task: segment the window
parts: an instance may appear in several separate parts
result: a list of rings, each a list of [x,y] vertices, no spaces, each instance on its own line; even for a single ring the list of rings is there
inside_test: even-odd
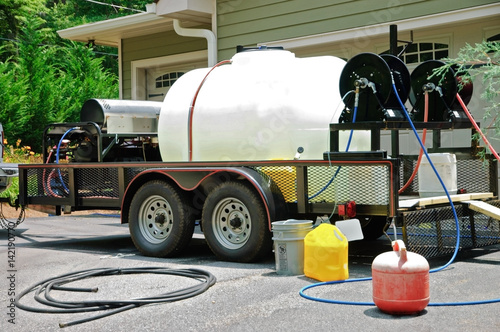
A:
[[[156,88],[168,87],[172,86],[177,79],[181,77],[184,73],[182,72],[171,72],[158,77],[155,79]]]
[[[488,42],[496,42],[500,41],[500,34],[495,34],[497,35],[492,36],[487,39]]]
[[[404,52],[400,57],[406,64],[418,63],[433,59],[437,59],[436,60],[448,57],[449,53],[449,49],[447,44],[437,43],[415,43],[409,45]],[[405,46],[399,46],[397,49],[398,54],[402,52]],[[389,53],[389,50],[388,50],[382,53]]]

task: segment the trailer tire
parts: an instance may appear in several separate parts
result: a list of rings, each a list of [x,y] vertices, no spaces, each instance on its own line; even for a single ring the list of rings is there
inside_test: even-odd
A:
[[[146,256],[161,257],[169,257],[177,255],[187,247],[193,235],[195,222],[195,217],[186,203],[185,193],[163,181],[155,180],[143,184],[136,192],[131,201],[128,221],[130,234],[134,244],[139,251]]]
[[[269,230],[266,209],[260,197],[248,186],[238,182],[225,182],[213,189],[207,197],[202,212],[202,224],[204,235],[209,247],[219,260],[242,262],[252,262],[260,259],[271,251],[272,245],[271,234]]]

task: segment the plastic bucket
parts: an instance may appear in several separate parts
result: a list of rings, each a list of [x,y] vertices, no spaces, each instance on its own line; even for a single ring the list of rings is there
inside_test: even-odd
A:
[[[304,238],[312,229],[313,220],[300,220],[290,219],[283,221],[277,221],[272,223],[275,258],[277,274],[284,275],[298,275],[304,273]]]
[[[430,158],[450,195],[457,193],[457,171],[456,158],[455,154],[447,153],[434,153],[429,155]],[[446,195],[444,190],[441,184],[438,180],[435,173],[426,157],[423,157],[418,171],[419,197],[425,197],[442,196]]]

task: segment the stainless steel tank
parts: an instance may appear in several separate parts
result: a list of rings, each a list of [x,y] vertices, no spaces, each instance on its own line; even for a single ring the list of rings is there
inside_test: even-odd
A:
[[[114,134],[152,134],[156,135],[158,128],[158,121],[161,108],[162,102],[149,101],[129,100],[99,99],[89,99],[83,105],[80,114],[80,121],[85,122],[94,122],[98,124],[103,133]]]

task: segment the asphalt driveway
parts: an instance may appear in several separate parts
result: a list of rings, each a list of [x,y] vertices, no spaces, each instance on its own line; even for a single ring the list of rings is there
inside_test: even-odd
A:
[[[141,256],[132,244],[127,225],[120,225],[118,218],[109,215],[96,214],[86,216],[30,217],[14,231],[0,230],[1,284],[0,298],[2,310],[0,325],[1,331],[60,331],[59,324],[95,316],[96,312],[84,313],[56,314],[30,312],[11,306],[12,299],[23,290],[43,280],[71,272],[100,268],[120,268],[161,267],[171,269],[201,269],[214,275],[217,280],[215,284],[203,293],[181,301],[143,306],[107,317],[63,328],[68,331],[383,331],[500,331],[500,304],[441,306],[430,306],[418,315],[394,316],[383,313],[373,305],[341,305],[308,300],[299,295],[300,289],[317,281],[303,276],[282,276],[277,274],[272,252],[262,263],[242,264],[217,261],[208,248],[201,234],[196,234],[187,251],[178,258],[160,259]],[[500,298],[500,244],[462,252],[452,265],[443,271],[430,275],[431,302],[466,302]],[[68,301],[141,298],[160,294],[191,286],[199,281],[178,276],[149,274],[132,274],[95,277],[71,283],[79,287],[99,287],[98,293],[71,293],[55,290],[51,294],[58,299]],[[380,253],[391,249],[388,239],[382,238],[375,241],[351,242],[349,246],[349,278],[371,277],[371,261]],[[371,302],[371,281],[316,287],[307,291],[308,295],[325,299]],[[43,308],[30,293],[22,299],[23,303]],[[443,265],[450,257],[429,260],[431,268]]]

